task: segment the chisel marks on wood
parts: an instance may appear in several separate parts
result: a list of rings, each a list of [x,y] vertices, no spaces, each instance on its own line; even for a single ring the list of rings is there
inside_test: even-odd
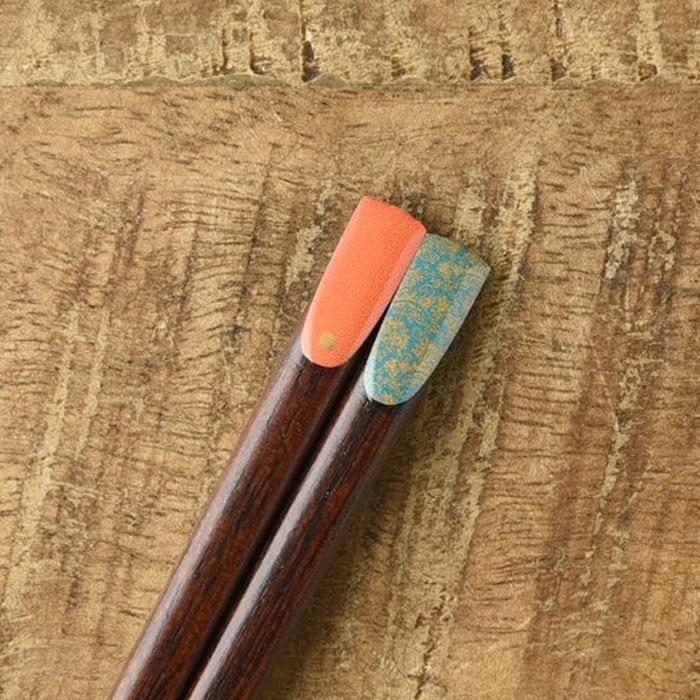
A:
[[[63,349],[57,364],[54,389],[45,411],[45,424],[42,437],[36,453],[29,461],[29,473],[23,478],[18,517],[12,537],[9,572],[5,580],[1,610],[10,630],[11,637],[5,653],[11,657],[20,658],[34,647],[34,640],[21,630],[21,621],[30,617],[36,613],[27,605],[32,598],[29,588],[41,575],[39,547],[43,538],[42,533],[46,520],[52,519],[44,511],[48,495],[55,482],[56,457],[62,437],[71,382],[74,376],[73,362],[80,320],[79,307],[75,304],[68,312],[64,320]],[[3,685],[2,692],[5,698],[20,697],[23,693],[23,675],[12,674]]]
[[[662,51],[659,33],[659,11],[656,0],[637,0],[638,14],[638,29],[636,33],[637,41],[638,73],[640,80],[644,81],[655,77],[660,71],[662,67]]]
[[[552,53],[550,57],[551,65],[551,77],[554,82],[567,76],[569,63],[567,32],[563,1],[561,0],[552,0],[552,27],[551,31],[552,41]]]
[[[610,240],[607,248],[604,275],[604,279],[609,282],[615,280],[621,269],[624,271],[629,258],[630,250],[636,240],[637,232],[637,224],[639,213],[637,185],[634,179],[630,178],[628,182],[623,182],[617,189],[615,200],[615,209],[611,227]]]
[[[431,514],[422,498],[422,508],[415,508],[411,520],[429,517],[433,523],[445,523],[446,532],[433,532],[424,549],[414,546],[413,556],[429,562],[433,575],[432,590],[425,590],[425,601],[433,601],[433,608],[420,614],[416,628],[423,636],[421,644],[424,650],[414,698],[418,700],[440,697],[449,685],[445,677],[449,662],[457,611],[463,602],[463,584],[479,516],[482,496],[492,456],[496,449],[506,383],[498,350],[508,345],[509,319],[519,294],[528,247],[533,240],[538,200],[536,163],[530,161],[515,177],[504,183],[494,228],[485,230],[481,244],[488,248],[488,240],[502,240],[503,249],[487,256],[494,271],[477,319],[475,333],[480,339],[471,357],[462,362],[455,349],[453,363],[469,367],[464,383],[453,394],[457,402],[451,412],[454,417],[448,434],[436,433],[435,443],[441,453],[429,457],[439,480],[426,490],[453,494],[451,501],[433,500],[440,510]],[[397,579],[395,590],[406,590]],[[415,489],[416,494],[427,491]],[[406,571],[416,567],[414,562]]]
[[[75,451],[75,455],[79,456],[86,447],[92,422],[97,412],[102,383],[105,358],[110,327],[110,312],[109,308],[103,308],[100,314],[99,329],[95,340],[94,351],[89,372],[87,394],[85,398],[84,407],[81,415]]]
[[[90,85],[136,81],[180,81],[190,83],[226,76],[237,83],[249,84],[252,79],[272,79],[299,86],[324,76],[326,85],[390,83],[410,79],[436,85],[478,79],[507,80],[515,76],[531,84],[548,84],[566,77],[586,83],[604,78],[632,84],[662,74],[666,80],[685,83],[698,81],[697,8],[689,1],[666,3],[648,0],[566,2],[562,0],[500,0],[496,3],[413,0],[361,0],[350,5],[321,0],[253,0],[250,4],[239,0],[171,0],[167,6],[149,0],[77,6],[69,0],[34,0],[24,3],[13,1],[0,4],[0,21],[7,41],[0,50],[0,85],[13,86],[42,83]]]
[[[571,437],[571,473],[559,489],[560,510],[570,512],[552,542],[559,564],[556,575],[541,577],[544,604],[532,634],[531,662],[524,689],[545,688],[554,678],[571,693],[584,693],[588,688],[600,686],[613,658],[622,664],[632,650],[614,649],[620,619],[626,615],[619,598],[638,577],[630,558],[637,534],[631,524],[641,491],[649,478],[650,421],[656,409],[659,375],[669,358],[665,344],[670,298],[667,291],[675,285],[675,244],[685,179],[672,169],[659,172],[631,171],[626,167],[621,170],[619,184],[610,199],[613,212],[585,368],[588,374]],[[554,654],[538,651],[546,646],[555,648]],[[669,189],[663,194],[659,182],[668,182]],[[666,241],[662,257],[658,247],[661,240]]]

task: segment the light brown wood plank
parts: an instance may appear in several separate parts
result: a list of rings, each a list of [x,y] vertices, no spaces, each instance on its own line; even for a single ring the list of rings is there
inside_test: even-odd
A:
[[[586,83],[603,79],[632,84],[654,78],[681,83],[696,82],[699,76],[700,46],[697,35],[699,12],[696,0],[661,3],[656,0],[623,1],[591,0],[575,3],[560,0],[500,0],[496,3],[413,0],[363,0],[351,4],[320,0],[186,1],[134,0],[77,4],[71,0],[11,0],[0,5],[3,40],[0,44],[0,87],[43,83],[85,85],[147,81],[259,80],[272,79],[296,86],[321,76],[326,84],[384,84],[408,79],[433,84],[517,79],[530,84],[546,84],[565,78]]]
[[[371,193],[406,207],[438,232],[475,246],[494,268],[481,302],[428,390],[423,411],[390,462],[368,507],[265,687],[265,699],[436,698],[639,698],[693,697],[698,693],[700,546],[697,530],[700,282],[697,196],[700,184],[696,141],[688,126],[700,117],[698,89],[651,85],[629,90],[526,88],[320,90],[202,88],[11,90],[0,103],[0,479],[0,699],[104,697],[119,670],[358,197]]]
[[[0,47],[0,86],[22,85],[40,82],[81,85],[162,79],[188,82],[228,74],[260,76],[272,74],[284,80],[301,78],[301,46],[298,5],[287,0],[258,0],[248,3],[240,1],[172,0],[166,3],[151,0],[118,2],[99,2],[80,6],[70,0],[56,2],[32,1],[3,3],[0,7],[0,24],[3,28],[4,41]]]

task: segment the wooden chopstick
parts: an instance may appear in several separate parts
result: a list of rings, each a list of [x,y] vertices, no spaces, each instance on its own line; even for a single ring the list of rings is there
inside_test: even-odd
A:
[[[307,473],[291,501],[259,563],[188,698],[194,700],[249,700],[320,578],[361,500],[372,484],[381,465],[418,402],[420,390],[449,345],[488,276],[488,266],[460,245],[428,234],[388,310],[363,373],[358,378],[322,441]]]
[[[254,556],[278,516],[296,479],[304,471],[320,431],[330,418],[352,375],[353,359],[383,313],[425,234],[425,227],[399,208],[364,197],[355,211],[333,255],[299,330],[260,402],[204,514],[132,652],[113,691],[111,700],[182,700],[232,606]]]

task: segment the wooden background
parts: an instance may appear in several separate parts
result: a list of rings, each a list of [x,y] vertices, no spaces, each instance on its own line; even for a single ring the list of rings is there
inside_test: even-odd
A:
[[[3,0],[0,11],[0,700],[105,698],[358,199],[368,193],[404,206],[438,232],[477,247],[495,270],[477,307],[432,384],[418,420],[393,457],[352,535],[264,688],[264,700],[700,699],[700,247],[699,224],[700,6],[696,0],[464,2],[409,0],[343,4],[312,0],[72,2],[68,0]]]

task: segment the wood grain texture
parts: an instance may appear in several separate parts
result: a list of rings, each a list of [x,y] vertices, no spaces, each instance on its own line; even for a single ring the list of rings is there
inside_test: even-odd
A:
[[[399,406],[387,406],[368,399],[362,377],[358,377],[326,431],[322,441],[265,551],[261,554],[253,573],[223,629],[188,698],[192,700],[249,700],[298,620],[347,532],[354,516],[365,500],[389,453],[420,401],[417,397]]]
[[[431,384],[413,429],[395,452],[359,524],[264,688],[266,700],[525,698],[648,699],[700,697],[700,537],[698,530],[700,263],[698,138],[700,93],[696,88],[650,84],[627,89],[518,88],[293,90],[288,88],[16,89],[4,92],[0,107],[0,398],[0,699],[105,697],[194,525],[354,205],[363,194],[387,198],[425,220],[430,230],[472,245],[494,269],[476,310]]]
[[[204,662],[244,584],[260,550],[271,535],[291,493],[309,465],[316,442],[333,415],[357,366],[356,358],[339,367],[327,368],[311,363],[301,351],[301,324],[268,384],[196,528],[111,693],[111,700],[181,700]]]
[[[409,79],[434,84],[517,79],[530,84],[546,84],[565,78],[583,82],[602,80],[636,83],[656,77],[673,82],[697,82],[700,77],[700,8],[696,0],[638,0],[634,2],[539,0],[485,3],[472,0],[360,0],[354,3],[339,3],[328,0],[128,0],[77,4],[72,0],[5,0],[0,6],[3,40],[0,44],[0,86],[49,83],[83,85],[161,80],[193,82],[218,78],[239,80],[272,79],[293,85],[320,78],[327,84],[380,84]]]

